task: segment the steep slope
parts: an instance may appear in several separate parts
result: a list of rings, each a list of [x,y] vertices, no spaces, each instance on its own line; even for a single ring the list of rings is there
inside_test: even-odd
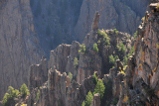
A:
[[[121,106],[128,104],[133,105],[152,106],[158,106],[159,104],[159,79],[158,81],[159,74],[159,70],[158,66],[159,64],[159,60],[158,58],[159,54],[158,41],[159,43],[158,30],[159,22],[158,18],[159,14],[157,4],[151,4],[149,13],[147,12],[141,24],[138,29],[138,35],[136,39],[135,48],[135,54],[132,58],[131,56],[126,73],[126,78],[125,76],[124,82],[121,83],[121,89],[127,89],[122,92],[121,91],[119,100],[118,105],[123,105]],[[124,99],[127,98],[129,99]]]
[[[128,34],[112,30],[97,30],[99,29],[93,30],[85,37],[85,40],[82,45],[77,42],[73,42],[71,45],[67,44],[63,44],[59,45],[56,49],[52,50],[50,54],[50,58],[48,62],[48,68],[46,59],[42,59],[41,63],[36,65],[32,65],[30,68],[29,81],[29,86],[31,94],[30,96],[26,97],[25,101],[20,102],[17,104],[25,103],[30,106],[34,105],[41,106],[53,106],[51,105],[58,106],[81,106],[82,102],[85,100],[86,96],[89,91],[93,92],[97,84],[98,78],[103,78],[99,79],[103,84],[103,85],[107,86],[107,90],[106,94],[110,94],[112,87],[110,81],[103,73],[108,73],[108,69],[104,68],[109,68],[113,66],[115,62],[113,63],[109,63],[109,57],[112,53],[115,58],[117,54],[120,60],[124,60],[123,56],[127,54],[130,50],[131,46],[131,38],[133,42],[133,39]],[[105,99],[100,100],[99,94],[94,95],[94,102],[91,102],[95,105],[96,103],[101,105],[105,104]],[[121,51],[116,47],[122,43],[126,44],[125,45],[123,51]],[[116,69],[122,69],[123,67],[120,61],[117,61],[121,64],[118,64]],[[99,52],[93,46],[94,44],[98,44]],[[112,100],[107,97],[107,101]],[[37,94],[40,90],[40,95]],[[102,67],[104,66],[110,66],[108,67]],[[107,38],[109,35],[110,39]],[[72,75],[69,74],[71,71]],[[85,46],[83,50],[83,45]],[[47,73],[46,69],[48,71],[48,75]],[[96,73],[93,75],[94,71]],[[45,80],[47,76],[47,81]]]
[[[34,21],[36,30],[40,38],[41,45],[45,51],[49,54],[49,51],[54,48],[58,45],[62,43],[71,43],[73,39],[75,39],[72,32],[73,32],[74,27],[78,19],[80,11],[80,8],[83,0],[76,0],[78,1],[70,0],[44,0],[46,1],[40,0],[31,0],[31,6],[34,17]]]
[[[125,32],[132,34],[135,32],[140,22],[141,17],[143,16],[149,2],[149,0],[132,0],[134,1],[126,0],[88,0],[84,0],[82,5],[81,8],[80,15],[77,24],[76,24],[74,32],[79,32],[74,34],[80,39],[83,39],[83,36],[88,33],[91,28],[91,26],[92,18],[96,11],[99,11],[100,15],[101,15],[99,24],[99,28],[109,29],[112,28],[116,28],[120,31]]]
[[[34,27],[32,13],[31,14],[30,4],[29,0],[17,0],[11,1],[5,0],[1,0],[0,7],[0,70],[0,99],[6,91],[9,85],[10,85],[17,88],[18,87],[23,83],[27,83],[28,79],[28,72],[29,68],[28,67],[33,63],[37,63],[41,57],[42,51],[41,51],[39,46],[38,45],[39,42],[37,37],[34,31]]]
[[[132,0],[134,1],[126,0],[76,0],[78,1],[70,0],[64,0],[66,1],[60,0],[44,0],[46,1],[38,0],[31,0],[31,6],[34,18],[34,22],[36,31],[38,34],[40,38],[40,43],[42,47],[46,52],[48,55],[50,50],[55,48],[58,45],[62,43],[70,43],[74,40],[76,40],[82,42],[84,38],[84,37],[91,29],[91,25],[94,15],[96,11],[100,11],[99,12],[101,16],[99,28],[109,29],[112,28],[116,28],[120,31],[130,33],[128,34],[133,34],[136,30],[140,22],[141,17],[143,16],[148,4],[149,0]]]

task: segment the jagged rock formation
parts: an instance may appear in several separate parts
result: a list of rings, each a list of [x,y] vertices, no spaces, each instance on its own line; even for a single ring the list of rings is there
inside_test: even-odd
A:
[[[55,69],[50,69],[49,71],[48,78],[48,82],[47,82],[42,86],[40,88],[40,97],[38,101],[34,98],[31,98],[32,104],[29,104],[29,106],[31,105],[32,106],[33,104],[37,106],[81,106],[82,102],[85,98],[85,96],[89,90],[93,90],[95,86],[95,84],[93,78],[94,77],[90,77],[84,80],[82,84],[79,84],[74,81],[71,81],[69,77],[66,74],[66,73],[61,74],[60,72]],[[33,92],[32,96],[34,94]]]
[[[16,88],[23,84],[28,82],[28,67],[33,63],[38,63],[41,57],[42,53],[42,51],[39,46],[39,42],[34,30],[34,26],[32,13],[30,7],[30,1],[28,0],[16,0],[12,1],[8,0],[1,0],[0,3],[0,70],[0,97],[2,100],[2,97],[6,91],[8,87],[10,85]]]
[[[124,99],[123,95],[128,96],[129,98],[129,102],[131,105],[135,105],[154,106],[158,106],[159,104],[158,98],[159,98],[158,92],[159,88],[158,81],[158,71],[159,73],[158,66],[158,44],[159,40],[158,35],[158,18],[159,14],[158,11],[152,10],[158,8],[150,8],[150,10],[149,15],[145,15],[145,19],[147,19],[148,20],[143,20],[142,24],[139,26],[138,35],[136,39],[135,48],[135,54],[131,59],[128,66],[129,66],[129,69],[127,71],[127,76],[125,80],[127,84],[122,87],[126,87],[127,91],[120,94],[123,98],[118,102],[118,105],[122,105],[127,104],[122,101]],[[133,86],[130,88],[128,87]]]
[[[50,50],[55,48],[58,45],[62,43],[71,43],[73,39],[82,42],[84,38],[84,36],[91,30],[92,20],[93,22],[93,17],[96,11],[98,11],[101,16],[99,24],[100,29],[104,28],[105,29],[116,28],[120,31],[126,32],[130,34],[133,34],[136,30],[140,22],[141,17],[143,16],[148,4],[149,0],[135,0],[131,1],[125,0],[100,0],[102,1],[97,0],[91,1],[93,0],[81,0],[77,1],[71,0],[64,0],[66,1],[60,0],[59,1],[53,0],[44,0],[46,1],[40,0],[31,0],[31,6],[34,18],[34,22],[36,31],[38,34],[40,39],[40,43],[42,47],[48,56]]]
[[[98,11],[101,17],[100,16],[99,28],[109,29],[112,28],[116,28],[121,31],[123,32],[127,32],[131,34],[133,34],[138,26],[140,22],[141,17],[143,16],[149,2],[149,0],[135,0],[131,1],[125,0],[100,0],[102,1],[97,0],[91,1],[93,0],[83,0],[79,17],[75,28],[75,32],[79,32],[74,34],[80,39],[84,39],[81,37],[80,38],[77,36],[81,35],[84,36],[91,30],[91,26],[93,18],[92,18],[97,10]]]
[[[30,66],[29,79],[29,87],[31,91],[32,89],[33,88],[40,87],[41,85],[47,81],[48,77],[48,66],[47,62],[45,58],[42,59],[40,64],[32,65]]]
[[[100,106],[100,94],[98,93],[96,94],[94,94],[93,100],[91,106]]]
[[[75,41],[74,43],[73,41],[71,45],[65,44],[60,45],[54,50],[52,50],[50,54],[49,65],[48,67],[51,68],[55,68],[60,71],[63,72],[70,72],[74,74],[72,75],[76,75],[78,73],[74,70],[77,70],[77,66],[74,63],[74,59],[77,58],[78,58],[79,54],[78,52],[80,44],[79,43]]]
[[[92,102],[92,106],[97,106],[105,104],[108,105],[115,105],[117,100],[119,106],[140,104],[147,105],[157,105],[159,96],[158,91],[158,68],[158,36],[156,36],[158,32],[158,13],[151,12],[150,14],[146,14],[145,19],[140,27],[139,26],[138,36],[136,40],[135,55],[129,59],[127,68],[125,70],[126,61],[123,65],[124,57],[131,51],[131,46],[133,42],[133,38],[128,34],[120,32],[116,30],[98,30],[98,27],[108,28],[114,28],[118,25],[118,29],[132,33],[134,32],[142,13],[146,7],[147,2],[145,0],[145,4],[142,4],[144,8],[137,14],[132,6],[126,0],[114,1],[95,1],[86,1],[84,0],[81,8],[81,12],[89,10],[87,15],[80,14],[78,22],[74,21],[69,28],[76,26],[74,30],[72,29],[68,31],[67,28],[61,33],[68,32],[69,36],[75,32],[82,32],[79,28],[86,28],[83,30],[83,36],[91,28],[90,25],[92,25],[92,30],[85,38],[82,46],[78,42],[74,42],[70,45],[66,44],[59,45],[56,49],[51,51],[49,61],[47,67],[47,61],[43,58],[40,64],[30,66],[29,85],[32,94],[24,101],[29,105],[45,106],[49,105],[60,106],[81,106],[82,102],[89,90],[93,92],[95,87],[94,78],[92,75],[96,70],[99,78],[103,78],[104,83],[107,88],[105,92],[104,99],[100,100],[100,95],[95,94]],[[20,0],[13,3],[4,1],[1,5],[2,9],[9,12],[2,11],[0,16],[2,25],[1,24],[2,30],[0,30],[2,34],[0,51],[2,55],[1,65],[3,70],[0,79],[2,81],[9,81],[8,85],[11,85],[15,87],[19,86],[22,82],[27,82],[27,69],[28,65],[39,60],[42,51],[36,49],[39,43],[34,32],[34,28],[32,16],[29,5],[29,1]],[[46,14],[56,14],[56,11],[50,13],[38,6],[44,4],[49,7],[50,7],[47,1],[31,1],[31,6],[35,5],[36,8],[41,8],[39,13],[39,9],[35,10],[32,8],[34,15],[34,20],[36,25],[36,29],[38,32],[41,28],[42,35],[39,37],[42,39],[45,34],[49,35],[55,32],[50,30],[50,24],[44,23],[42,27],[37,27],[42,23],[38,23],[41,19],[48,20]],[[102,9],[102,11],[99,11],[101,17],[101,21],[99,21],[99,14],[96,14],[93,25],[88,21],[87,25],[83,27],[80,23],[84,22],[82,18],[93,19],[91,17],[94,12]],[[121,61],[117,60],[115,68],[109,69],[115,64],[109,62],[111,54],[113,57],[118,56]],[[53,22],[58,23],[54,26],[56,27],[60,21],[58,19],[59,16],[64,16],[59,13]],[[67,74],[70,71],[73,75],[73,80],[70,79]],[[0,88],[2,92],[6,89],[6,84],[0,83],[4,87]],[[109,17],[109,19],[106,24],[101,22]],[[54,3],[58,6],[52,7],[57,8],[61,2],[61,1]],[[108,7],[108,10],[104,11],[101,7]],[[11,21],[17,19],[21,19],[22,23],[19,21]],[[14,13],[17,17],[10,18]],[[133,21],[128,24],[128,22],[130,18]],[[41,44],[45,44],[45,41],[41,40]],[[18,9],[12,10],[15,5]],[[131,14],[124,15],[125,11]],[[16,76],[14,80],[10,75]],[[123,24],[122,20],[126,20],[125,24]],[[110,10],[112,14],[106,13]],[[14,35],[11,37],[7,37],[7,35]],[[130,3],[135,4],[135,0]],[[94,7],[92,6],[95,4],[99,4]],[[22,65],[19,67],[15,67],[20,64]],[[57,38],[51,38],[57,41]],[[125,7],[126,5],[133,8]],[[49,50],[48,46],[45,51]],[[68,23],[64,23],[65,27]],[[129,27],[133,24],[133,28]],[[57,27],[59,30],[63,28]],[[34,55],[34,59],[30,57]],[[121,45],[125,48],[120,48]],[[9,19],[10,24],[7,23]],[[140,3],[140,0],[136,3]],[[70,2],[66,2],[70,5]],[[10,31],[6,31],[7,28]],[[14,39],[17,42],[13,42]],[[18,50],[22,52],[14,51]],[[134,18],[138,17],[137,20]],[[107,24],[111,25],[108,27]],[[120,26],[122,23],[123,27]],[[130,103],[127,101],[130,100]]]
[[[76,1],[72,0],[64,0],[66,1],[60,0],[44,0],[46,1],[40,0],[30,0],[31,2],[31,6],[34,17],[35,28],[39,36],[41,45],[42,47],[46,52],[48,57],[50,56],[48,55],[50,51],[51,50],[57,46],[62,43],[71,43],[74,38],[73,33],[74,26],[76,25],[79,16],[81,5],[83,0]]]

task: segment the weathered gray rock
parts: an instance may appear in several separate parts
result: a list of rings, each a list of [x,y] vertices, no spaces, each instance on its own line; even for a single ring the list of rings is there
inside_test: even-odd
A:
[[[74,34],[78,37],[80,35],[84,36],[79,38],[82,39],[91,29],[91,27],[93,19],[92,17],[93,17],[96,11],[99,11],[100,16],[99,27],[100,29],[104,28],[105,29],[117,28],[118,30],[132,34],[135,32],[140,22],[141,17],[143,16],[146,9],[148,5],[149,1],[150,0],[132,0],[134,1],[121,0],[115,1],[117,0],[107,0],[103,1],[93,0],[95,1],[87,0],[83,0],[80,13],[79,18],[76,25],[74,33],[75,32],[79,32]],[[142,10],[141,8],[142,6]]]
[[[100,94],[98,93],[96,94],[94,94],[93,100],[91,106],[101,106],[100,99]]]
[[[50,54],[49,67],[47,68],[51,69],[49,68],[54,68],[62,72],[66,72],[66,67],[70,52],[71,45],[66,44],[63,44],[59,45],[56,49],[51,51]]]
[[[17,88],[24,83],[28,84],[28,75],[29,67],[32,63],[37,64],[35,63],[39,63],[40,59],[42,56],[42,51],[39,45],[39,41],[34,29],[33,17],[32,14],[30,6],[30,1],[28,0],[16,0],[12,1],[8,0],[1,0],[0,7],[0,70],[0,99],[2,99],[2,97],[7,90],[8,86],[12,86],[15,88]]]
[[[79,84],[75,81],[73,81],[71,82],[69,78],[66,74],[66,73],[61,74],[60,72],[55,69],[50,69],[48,75],[48,82],[47,82],[43,85],[40,88],[40,97],[38,101],[36,99],[34,95],[36,95],[36,89],[34,89],[31,95],[32,99],[32,104],[36,104],[36,106],[81,106],[82,103],[85,99],[85,97],[88,92],[89,91],[93,91],[95,87],[95,85],[93,77],[90,77],[86,79],[81,83],[83,84]]]
[[[65,44],[60,45],[54,50],[52,50],[50,54],[49,65],[48,67],[50,68],[54,68],[60,71],[61,72],[70,72],[74,75],[72,76],[76,76],[77,74],[78,63],[79,55],[78,51],[80,47],[80,44],[78,42],[74,41],[71,45]],[[77,59],[77,63],[75,65],[75,58]]]
[[[44,58],[42,59],[40,64],[33,65],[32,64],[30,68],[29,79],[29,87],[31,91],[33,88],[39,87],[44,83],[47,81],[48,77],[48,67],[47,60]]]

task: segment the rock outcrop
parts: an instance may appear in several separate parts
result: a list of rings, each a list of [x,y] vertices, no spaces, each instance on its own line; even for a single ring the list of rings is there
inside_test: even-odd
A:
[[[45,83],[47,81],[48,77],[48,67],[47,60],[44,58],[42,59],[40,64],[32,65],[30,66],[29,79],[29,87],[31,91],[33,88],[39,87]]]
[[[126,72],[127,72],[125,80],[125,85],[124,85],[121,87],[127,89],[127,91],[125,92],[121,92],[120,97],[121,95],[121,100],[119,100],[118,105],[125,105],[129,103],[131,105],[136,105],[153,106],[157,106],[159,103],[158,99],[159,97],[158,92],[159,88],[158,81],[158,75],[159,77],[158,71],[159,73],[158,66],[158,51],[158,44],[159,40],[158,35],[158,18],[159,14],[158,11],[153,10],[156,9],[157,9],[157,4],[153,4],[154,8],[150,8],[149,14],[147,11],[146,14],[138,30],[138,35],[136,39],[135,48],[135,54],[130,60],[128,66],[129,67]],[[127,97],[129,98],[129,102],[123,102],[124,98]]]
[[[91,1],[93,0],[79,0],[81,1],[68,0],[62,1],[64,0],[55,1],[57,0],[48,0],[44,1],[40,0],[36,1],[37,0],[31,0],[31,8],[33,13],[34,19],[34,23],[36,31],[38,34],[40,39],[40,43],[47,55],[48,58],[49,56],[49,51],[53,49],[57,46],[62,43],[70,43],[74,40],[76,40],[82,42],[84,38],[84,37],[91,29],[91,27],[94,15],[97,10],[101,16],[100,18],[99,27],[101,29],[105,29],[116,28],[120,31],[126,32],[130,34],[133,34],[136,30],[145,11],[149,2],[149,0],[135,0],[131,1],[125,0],[105,0],[101,1],[97,0]]]
[[[104,28],[105,29],[116,28],[120,31],[125,32],[132,34],[135,32],[140,22],[141,17],[143,16],[146,9],[148,5],[149,1],[150,0],[135,0],[131,1],[123,0],[105,0],[101,1],[97,0],[91,1],[93,0],[83,0],[79,17],[76,25],[74,30],[76,30],[73,32],[79,32],[74,34],[80,39],[84,39],[83,38],[91,29],[91,26],[93,18],[92,18],[97,10],[98,12],[99,10],[100,18],[99,27],[100,29]],[[80,36],[80,37],[77,36],[81,35]],[[83,37],[81,37],[82,35]]]
[[[81,106],[82,103],[85,98],[85,94],[86,95],[88,91],[93,91],[94,87],[95,87],[95,83],[94,82],[93,77],[90,77],[84,80],[82,84],[78,84],[77,82],[73,81],[70,80],[70,79],[65,72],[62,74],[58,71],[55,69],[50,69],[48,75],[48,80],[44,85],[39,88],[40,90],[40,97],[38,101],[34,98],[36,97],[33,98],[34,93],[36,94],[35,92],[33,93],[32,91],[31,98],[32,104],[29,104],[29,106],[31,105],[32,106],[33,104],[37,106]]]

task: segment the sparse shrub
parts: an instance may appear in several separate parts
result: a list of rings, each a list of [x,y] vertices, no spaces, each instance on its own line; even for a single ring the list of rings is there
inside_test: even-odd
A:
[[[123,53],[127,52],[126,51],[126,46],[122,43],[124,42],[119,42],[121,43],[117,44],[117,48],[119,52],[120,51]]]
[[[18,90],[13,88],[14,87],[9,86],[8,89],[7,93],[5,93],[5,94],[2,101],[3,106],[10,106],[10,104],[13,104],[14,100],[14,98],[18,97],[19,93],[19,91]]]
[[[21,93],[22,97],[25,97],[30,94],[29,91],[29,90],[26,84],[22,84],[20,88],[20,95]]]
[[[39,100],[40,98],[40,91],[39,88],[36,94],[36,100]]]
[[[102,36],[103,37],[103,41],[107,44],[105,45],[110,45],[110,39],[106,32],[102,29],[103,30],[98,30],[98,35]]]
[[[128,53],[128,57],[132,55],[133,55],[133,54],[135,51],[134,45],[130,50],[129,55]]]
[[[109,63],[110,63],[114,65],[117,59],[119,59],[119,58],[116,54],[115,56],[111,55],[109,57]]]
[[[90,90],[86,96],[85,106],[90,106],[92,102],[93,98],[93,95],[91,91]]]
[[[93,45],[93,49],[95,52],[99,52],[99,49],[97,43],[94,43]]]
[[[114,30],[113,30],[115,34],[118,34],[119,32],[115,27]]]
[[[124,56],[123,61],[124,64],[127,64],[128,60],[128,57],[126,56]]]
[[[94,72],[93,77],[94,83],[96,84],[98,80],[98,76],[97,76],[96,72]]]
[[[99,79],[98,80],[96,86],[94,90],[93,94],[99,93],[100,94],[100,98],[102,98],[104,95],[105,90],[105,86],[103,80]]]
[[[73,64],[76,68],[78,65],[78,59],[79,58],[75,57],[73,63]]]
[[[71,81],[73,77],[73,76],[71,72],[68,72],[68,76],[70,79]]]
[[[85,44],[81,44],[80,47],[79,51],[77,52],[81,53],[85,53],[86,52],[86,48]]]
[[[82,103],[82,106],[86,106],[86,104],[84,100]]]
[[[139,33],[136,31],[133,35],[135,39],[137,37],[137,33]]]

